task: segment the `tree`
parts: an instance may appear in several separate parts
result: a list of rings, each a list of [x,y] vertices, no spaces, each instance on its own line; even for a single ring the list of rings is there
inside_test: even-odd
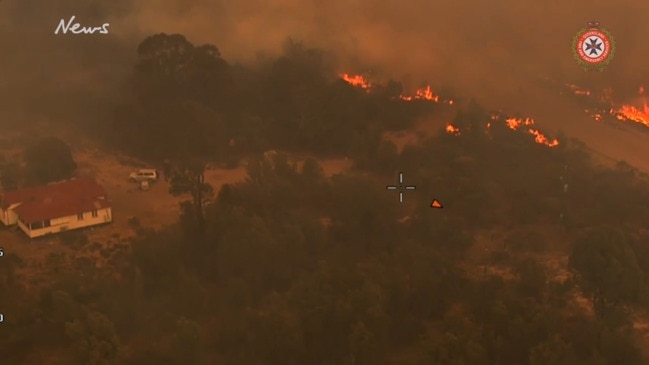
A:
[[[232,82],[229,66],[215,46],[208,45],[195,46],[182,35],[178,34],[167,35],[163,33],[148,37],[137,47],[138,59],[132,78],[132,85],[135,97],[128,106],[123,107],[113,126],[124,146],[149,159],[161,160],[183,153],[213,157],[213,153],[228,142],[224,121],[230,109]],[[148,135],[146,139],[139,138],[144,134]]]
[[[0,164],[0,187],[4,190],[8,190],[17,189],[19,185],[21,178],[21,170],[19,165],[16,161],[11,161],[3,160]]]
[[[168,101],[192,101],[199,102],[207,106],[223,105],[222,102],[226,96],[225,92],[230,89],[232,82],[227,62],[223,59],[217,47],[209,44],[195,46],[180,34],[173,34],[169,35],[162,33],[148,37],[139,45],[137,50],[139,61],[136,66],[135,80],[138,94],[142,101],[157,102],[161,98]]]
[[[189,365],[201,363],[200,344],[200,328],[199,324],[186,318],[179,318],[176,323],[176,332],[173,337],[174,347],[172,353],[176,364],[185,364]]]
[[[192,197],[191,205],[184,205],[191,210],[182,212],[191,217],[195,224],[199,237],[204,238],[205,230],[205,226],[204,209],[205,205],[213,195],[213,188],[209,183],[205,182],[205,172],[206,166],[204,162],[196,161],[189,161],[178,164],[171,172],[170,183],[170,193],[175,196],[184,194],[188,194]]]
[[[643,286],[643,275],[633,251],[623,234],[615,228],[601,227],[589,231],[577,242],[570,257],[570,265],[580,273],[580,284],[585,291],[593,296],[595,305],[613,304],[627,302],[632,302],[638,299]]]
[[[433,364],[464,365],[472,364],[479,365],[488,364],[489,361],[487,352],[482,344],[464,336],[448,332],[443,335],[439,344],[432,349],[429,353],[429,359]]]
[[[183,35],[177,34],[169,35],[162,33],[148,37],[140,43],[137,49],[139,60],[135,67],[135,86],[139,101],[144,103],[176,100],[181,97],[181,93],[187,88],[183,86],[182,68],[190,61],[194,46]]]
[[[30,184],[42,184],[67,179],[72,177],[77,168],[77,164],[74,160],[70,147],[66,143],[59,139],[54,137],[47,137],[37,141],[24,150],[23,157],[25,165],[25,170],[27,179]]]
[[[113,324],[106,316],[99,312],[87,310],[83,319],[76,319],[65,324],[66,333],[72,342],[74,348],[78,359],[80,363],[91,365],[108,365],[116,363],[120,356],[120,348],[119,341],[114,329]]]
[[[248,311],[246,318],[248,322],[246,347],[250,349],[249,360],[245,363],[257,363],[271,365],[305,364],[305,349],[304,336],[299,318],[296,311],[291,307],[286,297],[273,292],[265,298],[259,308]]]
[[[543,296],[546,290],[547,286],[546,270],[544,266],[538,262],[532,259],[527,259],[520,262],[517,266],[516,270],[520,277],[520,280],[518,285],[518,289],[521,294],[527,297],[539,298]]]
[[[529,363],[531,365],[572,365],[578,363],[579,358],[575,353],[570,343],[565,339],[558,335],[556,335],[535,346],[531,351]]]

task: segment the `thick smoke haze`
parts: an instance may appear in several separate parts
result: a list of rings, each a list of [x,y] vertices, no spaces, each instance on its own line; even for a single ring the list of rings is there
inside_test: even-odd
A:
[[[25,101],[28,95],[72,92],[107,91],[132,67],[136,44],[148,35],[160,32],[185,34],[193,43],[214,43],[228,60],[253,60],[259,51],[274,52],[289,37],[334,52],[343,67],[371,67],[387,77],[405,81],[407,87],[417,87],[422,82],[452,87],[466,96],[490,103],[504,103],[540,75],[596,87],[613,86],[618,94],[630,97],[640,84],[649,79],[649,44],[642,37],[649,33],[649,2],[636,0],[550,1],[490,1],[478,0],[456,1],[339,0],[327,1],[284,0],[272,1],[250,0],[231,1],[183,0],[97,1],[61,0],[57,1],[5,0],[0,3],[1,16],[0,37],[6,51],[0,62],[4,76],[0,81],[1,93],[5,100]],[[578,67],[571,53],[572,37],[590,20],[598,20],[616,37],[617,49],[614,61],[605,72],[585,72]],[[60,18],[68,19],[72,14],[84,25],[92,26],[111,23],[109,35],[53,35]]]
[[[142,0],[127,18],[128,29],[137,29],[141,35],[161,30],[182,32],[198,42],[214,42],[229,57],[243,59],[251,57],[257,51],[274,49],[289,36],[336,52],[342,60],[359,60],[394,77],[445,84],[472,90],[477,96],[496,88],[499,93],[515,86],[521,76],[541,74],[588,82],[605,84],[635,82],[647,76],[647,68],[643,66],[649,54],[649,47],[640,36],[649,33],[649,25],[645,20],[649,10],[649,3],[638,1],[517,1],[486,1],[480,0],[456,1],[399,1],[395,0],[317,1],[288,0],[268,2],[258,0],[230,1],[177,1],[160,2]],[[576,65],[571,52],[572,37],[588,20],[598,20],[615,35],[618,45],[616,60],[606,72],[600,75],[585,73]]]

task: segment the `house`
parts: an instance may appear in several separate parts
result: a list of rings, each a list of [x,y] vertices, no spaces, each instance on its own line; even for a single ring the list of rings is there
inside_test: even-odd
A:
[[[107,223],[112,221],[112,209],[103,187],[90,179],[74,179],[41,186],[0,193],[0,220],[6,227],[15,225],[25,232],[31,239],[49,234]]]

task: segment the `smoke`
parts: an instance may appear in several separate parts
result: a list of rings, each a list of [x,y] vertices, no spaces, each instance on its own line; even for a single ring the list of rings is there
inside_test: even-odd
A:
[[[640,36],[649,33],[649,23],[645,20],[649,12],[649,3],[641,1],[580,0],[569,2],[554,0],[536,2],[507,0],[503,1],[468,0],[464,1],[332,0],[280,0],[276,1],[246,0],[237,1],[177,0],[166,1],[142,0],[124,21],[128,29],[137,29],[141,35],[162,30],[184,33],[197,42],[215,43],[228,58],[249,59],[259,50],[274,50],[289,36],[335,52],[343,62],[359,60],[394,77],[454,85],[476,95],[505,94],[512,88],[517,88],[520,78],[544,75],[602,86],[606,85],[619,86],[646,81],[649,75],[644,65],[649,54],[649,46]],[[614,63],[603,74],[584,73],[575,62],[571,50],[572,37],[590,20],[597,20],[615,35],[618,47]]]
[[[595,87],[611,86],[622,92],[634,93],[638,86],[649,79],[649,68],[645,67],[649,54],[649,45],[641,36],[649,33],[649,22],[645,21],[649,6],[646,1],[577,0],[572,2],[553,0],[535,2],[515,0],[492,1],[476,0],[454,1],[416,0],[408,1],[386,0],[280,0],[272,1],[250,0],[141,0],[137,1],[61,0],[55,1],[5,0],[0,3],[1,14],[0,37],[6,53],[0,60],[4,75],[0,82],[0,96],[9,96],[18,101],[32,100],[35,93],[41,93],[46,100],[48,93],[85,90],[106,92],[132,68],[137,43],[150,34],[161,32],[185,34],[193,43],[211,43],[217,46],[228,60],[251,61],[260,51],[273,52],[289,37],[334,52],[344,67],[361,66],[374,68],[387,77],[409,81],[412,88],[425,81],[434,85],[448,85],[468,96],[492,103],[501,103],[520,94],[520,90],[538,77],[545,76]],[[617,51],[613,63],[603,72],[583,72],[576,63],[571,52],[572,37],[590,20],[597,20],[615,36]],[[72,14],[84,25],[94,26],[109,22],[110,35],[53,35],[54,30],[60,19],[68,19]]]

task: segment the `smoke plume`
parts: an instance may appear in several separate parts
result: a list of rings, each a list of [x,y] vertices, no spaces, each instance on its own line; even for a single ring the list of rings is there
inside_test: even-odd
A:
[[[227,60],[252,61],[259,52],[275,52],[288,37],[331,51],[336,55],[342,68],[364,67],[371,68],[384,76],[404,81],[409,88],[416,88],[423,82],[441,86],[449,86],[466,96],[497,107],[517,103],[526,88],[538,78],[544,76],[593,88],[611,86],[623,97],[630,97],[649,77],[649,68],[645,67],[649,54],[649,44],[641,36],[649,33],[649,2],[636,0],[517,1],[365,0],[278,0],[272,1],[250,0],[141,0],[137,1],[61,0],[55,1],[5,0],[0,3],[3,21],[0,25],[0,38],[5,49],[5,56],[0,59],[4,75],[0,82],[0,96],[16,105],[45,107],[53,92],[59,95],[69,94],[73,102],[76,94],[105,93],[115,89],[114,84],[130,71],[135,55],[135,47],[145,36],[160,32],[185,34],[193,43],[211,43],[217,46]],[[604,72],[584,72],[573,59],[571,44],[573,36],[591,20],[597,20],[615,36],[618,50],[611,65]],[[110,35],[53,35],[59,21],[73,15],[84,25],[92,26],[110,23]]]

